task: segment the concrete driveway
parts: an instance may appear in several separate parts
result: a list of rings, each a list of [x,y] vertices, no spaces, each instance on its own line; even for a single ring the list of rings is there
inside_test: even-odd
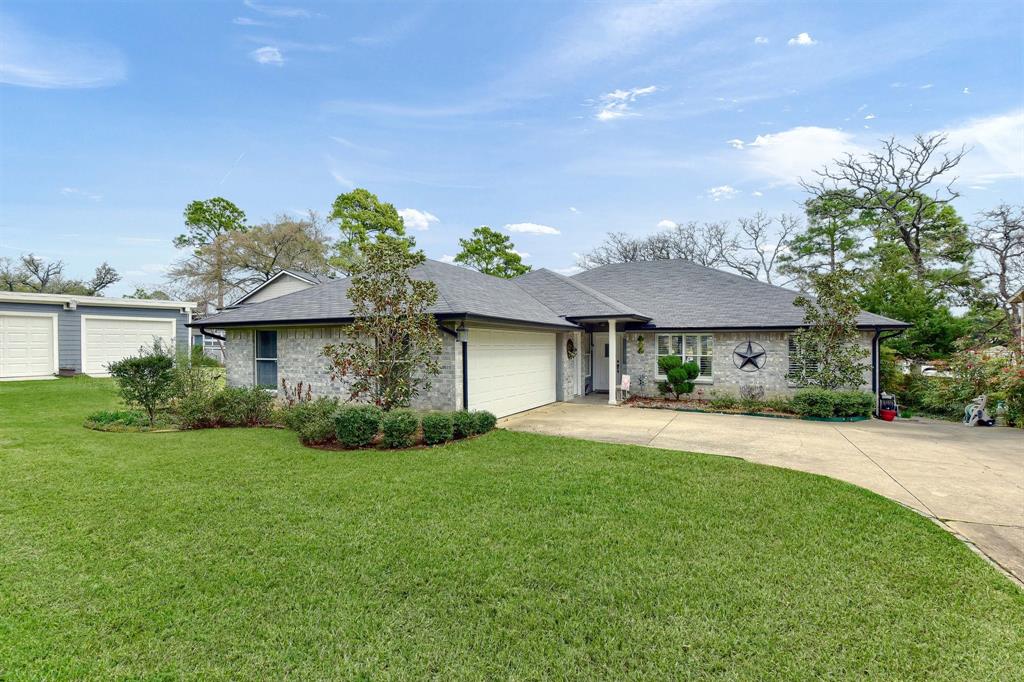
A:
[[[930,421],[832,423],[622,407],[593,404],[557,403],[499,420],[499,425],[512,430],[739,457],[754,462],[825,475],[859,485],[911,507],[939,522],[1019,580],[1024,582],[1024,431],[1006,428],[969,428],[958,424]]]

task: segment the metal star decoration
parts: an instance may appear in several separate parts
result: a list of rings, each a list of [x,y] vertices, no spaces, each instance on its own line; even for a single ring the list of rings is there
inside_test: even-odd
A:
[[[735,358],[734,361],[739,369],[746,371],[754,371],[758,370],[763,366],[766,353],[763,347],[748,340],[744,350],[741,343],[734,351]],[[760,350],[755,350],[754,345]],[[747,369],[748,366],[753,369]]]

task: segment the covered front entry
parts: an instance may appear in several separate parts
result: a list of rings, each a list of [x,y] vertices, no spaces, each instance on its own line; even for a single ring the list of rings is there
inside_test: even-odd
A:
[[[467,350],[468,406],[470,410],[487,410],[500,417],[556,402],[556,334],[551,332],[480,328],[471,328]]]
[[[595,391],[604,392],[609,391],[609,374],[610,368],[608,360],[610,355],[609,336],[606,332],[592,334],[594,359],[593,374],[593,387]],[[624,357],[624,335],[619,334],[618,339],[618,345],[615,364],[616,370],[614,385],[618,386],[621,382],[622,370],[620,358]]]

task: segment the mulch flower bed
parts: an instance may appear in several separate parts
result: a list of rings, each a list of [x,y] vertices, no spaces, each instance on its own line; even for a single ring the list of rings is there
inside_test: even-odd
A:
[[[757,416],[764,416],[780,418],[801,418],[792,412],[782,412],[766,407],[761,407],[754,411],[747,410],[739,406],[732,408],[722,408],[710,406],[707,400],[691,399],[676,400],[638,396],[632,396],[621,404],[631,407],[662,409],[666,409],[678,411],[686,411]]]

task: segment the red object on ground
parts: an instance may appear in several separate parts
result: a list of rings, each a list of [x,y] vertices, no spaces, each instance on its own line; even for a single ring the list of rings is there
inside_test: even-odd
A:
[[[879,415],[883,420],[888,421],[894,421],[898,413],[894,410],[889,410],[883,409],[879,411]]]

